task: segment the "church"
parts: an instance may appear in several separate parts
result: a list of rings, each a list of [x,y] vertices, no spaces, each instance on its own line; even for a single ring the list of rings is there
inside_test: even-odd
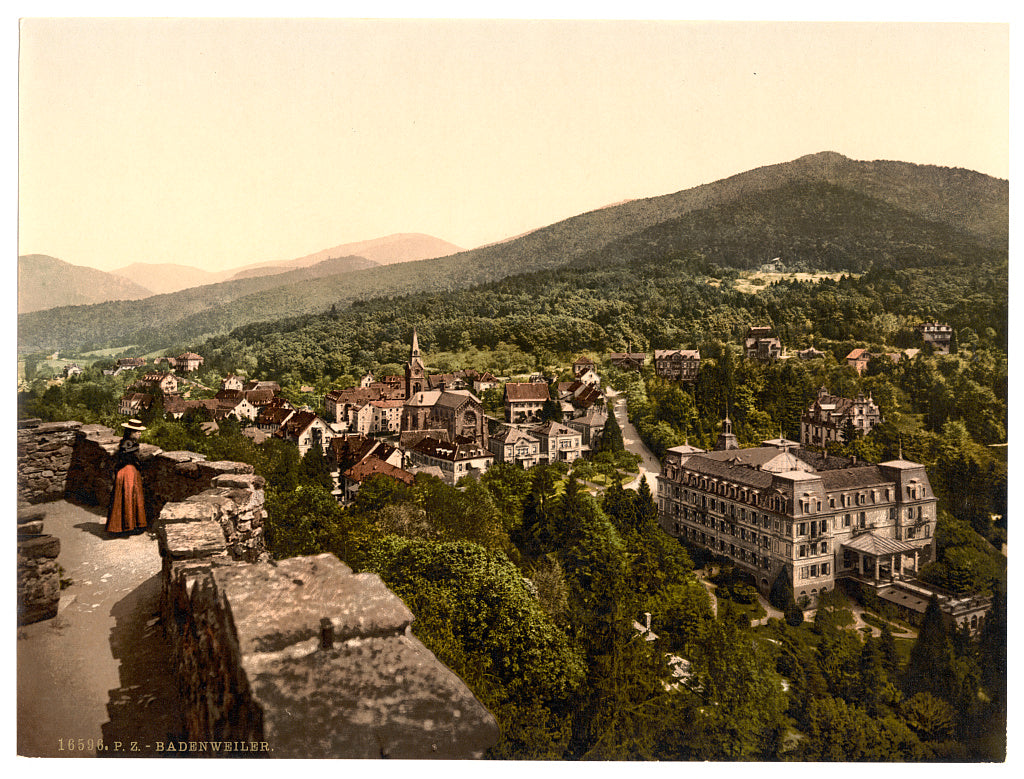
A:
[[[417,331],[413,329],[410,357],[405,367],[405,403],[403,409],[401,427],[404,441],[411,437],[420,438],[427,435],[436,439],[452,442],[471,439],[486,450],[488,446],[488,428],[481,401],[470,390],[430,390],[425,366],[421,357]]]

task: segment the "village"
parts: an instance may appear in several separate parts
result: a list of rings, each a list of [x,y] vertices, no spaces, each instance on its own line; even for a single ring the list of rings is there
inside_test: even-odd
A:
[[[671,536],[729,560],[766,595],[783,571],[792,572],[787,588],[801,608],[811,607],[841,579],[849,586],[865,588],[912,619],[921,617],[935,591],[916,579],[916,573],[935,557],[936,499],[923,466],[904,460],[873,464],[828,453],[830,447],[867,434],[883,420],[871,393],[841,398],[822,385],[814,401],[801,413],[799,442],[779,437],[752,448],[739,449],[727,414],[713,451],[687,445],[670,448],[660,464],[639,439],[629,445],[636,467],[621,460],[608,472],[635,487],[647,475],[656,493],[662,529]],[[484,473],[497,462],[528,469],[543,463],[593,476],[592,463],[610,419],[614,419],[618,392],[603,384],[597,361],[582,354],[571,363],[571,380],[537,373],[512,379],[468,368],[446,373],[429,373],[414,328],[404,375],[364,375],[358,385],[324,394],[321,412],[285,400],[278,383],[227,375],[211,399],[189,400],[181,391],[200,386],[188,376],[201,366],[204,358],[192,352],[161,360],[170,370],[146,371],[121,398],[120,413],[130,417],[159,408],[168,419],[197,418],[207,434],[230,418],[257,444],[272,436],[295,445],[300,456],[319,449],[330,470],[334,496],[342,507],[353,503],[363,482],[380,475],[411,486],[418,473],[434,476],[453,486]],[[742,345],[745,358],[754,361],[813,360],[825,354],[811,347],[789,355],[770,326],[750,326]],[[693,383],[700,373],[701,354],[695,349],[657,349],[651,356],[655,375],[672,382]],[[988,597],[940,597],[946,618],[976,634],[991,603]],[[871,360],[911,360],[920,348],[874,354],[859,347],[848,354],[844,362],[860,376]],[[948,354],[953,328],[930,321],[917,327],[922,341],[938,354]],[[647,352],[609,352],[606,363],[617,370],[641,372],[649,362]],[[488,414],[480,395],[500,387],[503,414]],[[142,358],[122,358],[112,372],[149,369]]]

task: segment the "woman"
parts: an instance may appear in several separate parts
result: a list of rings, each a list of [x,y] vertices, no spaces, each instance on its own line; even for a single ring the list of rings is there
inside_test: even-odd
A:
[[[146,429],[139,420],[133,418],[123,425],[124,431],[114,462],[114,485],[109,507],[106,530],[112,533],[124,533],[143,529],[147,526],[141,477],[139,469],[139,439],[141,432]]]

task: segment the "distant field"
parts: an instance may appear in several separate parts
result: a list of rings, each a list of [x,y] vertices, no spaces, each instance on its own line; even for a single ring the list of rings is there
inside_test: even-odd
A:
[[[786,273],[782,272],[755,272],[751,274],[744,274],[737,280],[735,286],[738,291],[746,293],[754,293],[764,288],[773,282],[781,280],[791,280],[816,282],[826,278],[837,280],[845,275],[857,277],[862,274],[839,272],[826,273],[820,272],[809,273],[805,272]]]
[[[82,357],[93,357],[97,358],[108,357],[122,352],[128,349],[137,348],[132,346],[125,347],[125,346],[111,348],[91,351],[82,354]]]

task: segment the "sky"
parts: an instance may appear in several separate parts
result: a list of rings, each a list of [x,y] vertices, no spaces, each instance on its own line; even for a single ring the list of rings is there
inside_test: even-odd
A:
[[[21,23],[19,67],[19,254],[46,253],[73,264],[112,270],[135,262],[180,263],[212,270],[303,256],[332,246],[404,232],[423,232],[467,248],[498,241],[613,202],[675,192],[758,167],[830,149],[855,159],[886,159],[960,167],[1009,179],[1009,25],[968,23],[790,23],[590,21],[204,19],[178,20],[28,18]]]

